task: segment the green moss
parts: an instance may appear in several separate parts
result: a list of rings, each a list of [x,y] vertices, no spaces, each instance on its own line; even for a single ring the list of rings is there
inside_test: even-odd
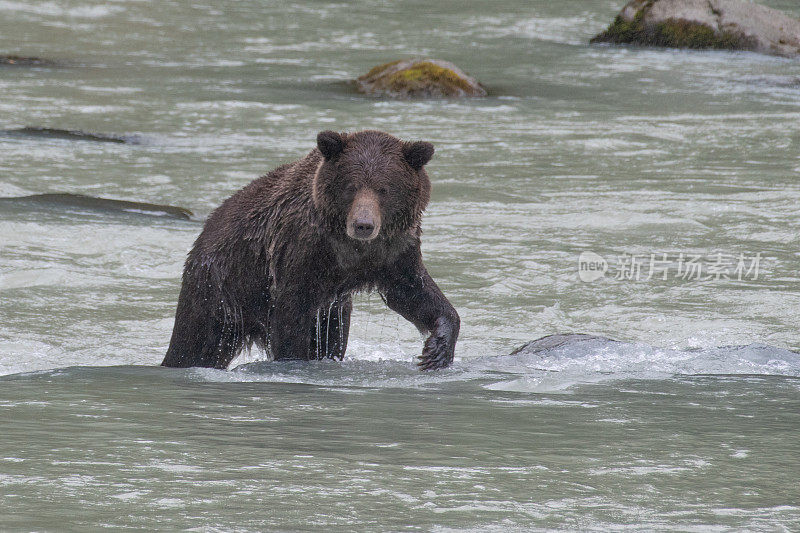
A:
[[[705,49],[737,49],[744,48],[739,37],[729,32],[718,33],[708,26],[683,20],[669,20],[654,26],[653,31],[653,44],[657,46],[664,46],[682,48]]]
[[[450,69],[444,68],[430,62],[420,62],[407,69],[401,70],[387,76],[386,81],[386,86],[394,90],[405,90],[411,93],[419,91],[430,91],[432,86],[440,88],[446,94],[457,94],[461,91],[469,93],[472,89],[469,83]]]
[[[654,34],[659,42],[663,42],[665,46],[669,46],[681,48],[714,48],[717,43],[717,39],[716,34],[713,29],[707,26],[690,22],[683,20],[669,20],[655,26],[654,30]]]
[[[464,74],[455,66],[445,61],[426,59],[404,59],[377,66],[356,80],[356,89],[363,93],[397,98],[416,97],[448,97],[485,96],[486,92],[476,81]]]
[[[401,62],[403,60],[398,60],[391,62],[387,63],[374,67],[364,75],[359,78],[361,79],[368,79],[377,76],[381,73],[393,66]]]
[[[621,16],[617,16],[610,26],[603,32],[593,38],[591,42],[606,42],[620,44],[633,44],[647,46],[654,46],[699,49],[748,49],[751,43],[739,35],[729,32],[718,32],[706,25],[682,19],[672,19],[653,25],[644,24],[644,17],[653,2],[649,1],[636,14],[632,20],[626,21]]]
[[[612,23],[607,29],[590,40],[591,43],[600,42],[621,43],[636,43],[645,37],[645,28],[643,20],[645,14],[654,2],[650,1],[645,4],[636,13],[633,19],[629,21],[625,20],[622,16],[618,15]]]
[[[637,42],[642,36],[644,27],[641,20],[643,15],[644,10],[640,10],[632,21],[627,21],[618,15],[609,27],[603,32],[594,37],[589,41],[592,43],[600,42],[619,43],[630,43]]]

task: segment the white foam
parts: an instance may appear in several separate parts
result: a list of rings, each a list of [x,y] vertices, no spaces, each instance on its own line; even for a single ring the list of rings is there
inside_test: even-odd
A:
[[[0,0],[0,11],[24,12],[31,14],[54,17],[68,17],[93,19],[102,18],[125,10],[123,6],[94,5],[82,5],[66,8],[61,6],[55,2],[21,2],[9,0]]]
[[[479,380],[485,389],[495,391],[549,393],[566,393],[574,386],[628,379],[663,380],[695,376],[777,376],[800,377],[800,355],[789,350],[757,344],[752,345],[688,350],[667,349],[638,343],[623,343],[597,337],[588,339],[577,338],[555,347],[502,356],[457,358],[452,367],[438,372],[418,372],[415,363],[416,353],[405,352],[400,345],[352,340],[353,347],[345,361],[291,362],[257,362],[237,367],[230,371],[195,369],[191,374],[201,381],[299,383],[326,386],[373,388],[393,387],[416,388]],[[579,406],[593,409],[595,404],[587,403]]]
[[[707,375],[772,376],[800,377],[800,354],[784,349],[758,344],[689,350],[666,349],[638,343],[621,343],[599,338],[574,341],[541,351],[523,350],[520,354],[506,357],[482,358],[462,363],[468,368],[505,372],[522,376],[496,382],[485,387],[491,390],[526,392],[546,392],[563,391],[575,385],[623,379],[668,379],[673,377]]]

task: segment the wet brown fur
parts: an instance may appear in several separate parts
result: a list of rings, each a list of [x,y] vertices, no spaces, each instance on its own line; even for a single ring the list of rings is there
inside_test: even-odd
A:
[[[430,196],[430,182],[423,167],[434,153],[429,142],[408,143],[380,131],[364,131],[348,134],[321,132],[315,149],[302,159],[282,166],[250,183],[221,204],[210,216],[187,258],[171,343],[162,365],[175,367],[204,366],[224,369],[242,349],[254,343],[269,351],[275,359],[342,358],[346,349],[353,292],[378,290],[389,306],[429,334],[419,364],[424,370],[450,365],[459,328],[458,315],[423,267],[420,250],[421,218]],[[366,242],[348,237],[346,229],[356,194],[367,190],[380,205],[380,228],[375,238]]]

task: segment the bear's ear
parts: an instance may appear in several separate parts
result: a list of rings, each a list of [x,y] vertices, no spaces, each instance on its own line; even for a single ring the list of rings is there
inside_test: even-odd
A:
[[[419,141],[417,142],[405,142],[403,148],[403,155],[410,166],[415,170],[419,170],[430,161],[434,153],[434,148],[432,144],[428,142]]]
[[[334,158],[343,151],[345,144],[345,139],[338,133],[330,130],[320,132],[317,137],[317,146],[320,151],[326,160]]]

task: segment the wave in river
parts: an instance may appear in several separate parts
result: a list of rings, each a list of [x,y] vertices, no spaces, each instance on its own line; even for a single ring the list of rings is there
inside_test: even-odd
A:
[[[330,386],[391,387],[419,387],[478,380],[485,389],[524,392],[547,392],[562,391],[576,385],[630,379],[660,380],[694,376],[767,376],[800,377],[800,354],[785,349],[759,344],[702,349],[674,350],[637,343],[619,342],[608,338],[577,334],[549,336],[529,343],[510,355],[458,359],[450,369],[431,373],[421,373],[406,356],[387,353],[388,358],[380,360],[359,358],[359,353],[367,351],[355,343],[345,361],[289,362],[260,361],[245,364],[228,371],[205,369],[191,369],[187,371],[192,378],[212,382],[264,382],[297,383]]]

